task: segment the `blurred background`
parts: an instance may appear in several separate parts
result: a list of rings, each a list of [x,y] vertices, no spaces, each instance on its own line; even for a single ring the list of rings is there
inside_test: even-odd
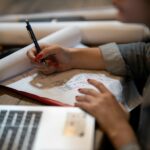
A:
[[[31,13],[48,12],[56,11],[69,10],[75,10],[91,8],[97,8],[111,5],[111,0],[0,0],[0,15],[12,14],[27,13],[25,14]]]
[[[15,23],[22,22],[24,23],[27,18],[31,22],[38,22],[36,23],[43,22],[59,22],[66,21],[64,22],[75,21],[93,21],[114,20],[116,16],[116,10],[112,5],[112,4],[111,0],[0,0],[0,36],[1,34],[0,41],[0,59],[18,50],[26,45],[22,45],[16,41],[18,43],[14,44],[11,44],[8,39],[14,41],[14,39],[7,35],[14,35],[8,31],[11,24],[9,23],[13,22]],[[14,34],[20,38],[21,36],[19,35],[20,31],[19,28]],[[7,22],[7,30],[6,27],[3,23],[4,23]]]

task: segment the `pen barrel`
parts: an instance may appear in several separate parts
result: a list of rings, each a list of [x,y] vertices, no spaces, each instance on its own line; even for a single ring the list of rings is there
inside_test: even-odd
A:
[[[35,47],[38,54],[41,50],[36,38],[31,26],[28,21],[26,21],[27,25],[26,27],[33,42],[35,46]]]

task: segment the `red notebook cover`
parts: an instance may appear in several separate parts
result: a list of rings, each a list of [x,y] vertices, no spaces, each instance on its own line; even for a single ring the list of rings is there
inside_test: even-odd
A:
[[[16,90],[2,85],[0,85],[0,87],[2,87],[11,91],[22,95],[29,98],[33,99],[42,103],[45,104],[53,106],[68,106],[69,107],[70,106],[71,108],[71,105],[60,102],[59,101],[48,98],[37,96],[37,95],[25,92]]]

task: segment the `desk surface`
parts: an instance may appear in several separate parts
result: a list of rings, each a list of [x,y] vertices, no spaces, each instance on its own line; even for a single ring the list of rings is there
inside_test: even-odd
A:
[[[35,100],[31,99],[28,98],[21,95],[5,89],[6,88],[0,87],[0,105],[43,105],[43,104]]]

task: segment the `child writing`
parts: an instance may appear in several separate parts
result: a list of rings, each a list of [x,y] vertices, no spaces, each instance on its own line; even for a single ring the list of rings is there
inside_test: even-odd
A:
[[[80,96],[76,95],[76,101],[75,106],[79,107],[89,113],[95,117],[102,130],[107,134],[110,140],[116,149],[123,150],[137,150],[141,149],[150,150],[150,118],[149,120],[150,112],[150,79],[149,75],[150,71],[150,43],[138,42],[140,43],[122,44],[118,45],[115,43],[111,43],[97,47],[93,48],[64,48],[57,45],[41,45],[42,50],[37,56],[35,48],[30,49],[27,54],[31,61],[36,64],[37,69],[45,74],[50,74],[56,72],[60,72],[75,68],[82,69],[93,69],[106,70],[114,74],[119,75],[130,78],[134,83],[139,93],[142,97],[142,103],[140,119],[138,134],[134,132],[128,121],[127,116],[125,112],[120,105],[116,100],[114,96],[103,84],[92,79],[88,79],[88,83],[96,87],[98,91],[91,89],[83,88],[78,91],[84,95]],[[118,8],[119,11],[118,15],[118,19],[125,22],[136,22],[143,23],[150,27],[150,0],[113,0],[114,5]],[[47,60],[46,65],[41,63],[40,64],[41,60],[54,53],[56,62],[52,61],[51,59]],[[55,64],[57,61],[57,65]]]

